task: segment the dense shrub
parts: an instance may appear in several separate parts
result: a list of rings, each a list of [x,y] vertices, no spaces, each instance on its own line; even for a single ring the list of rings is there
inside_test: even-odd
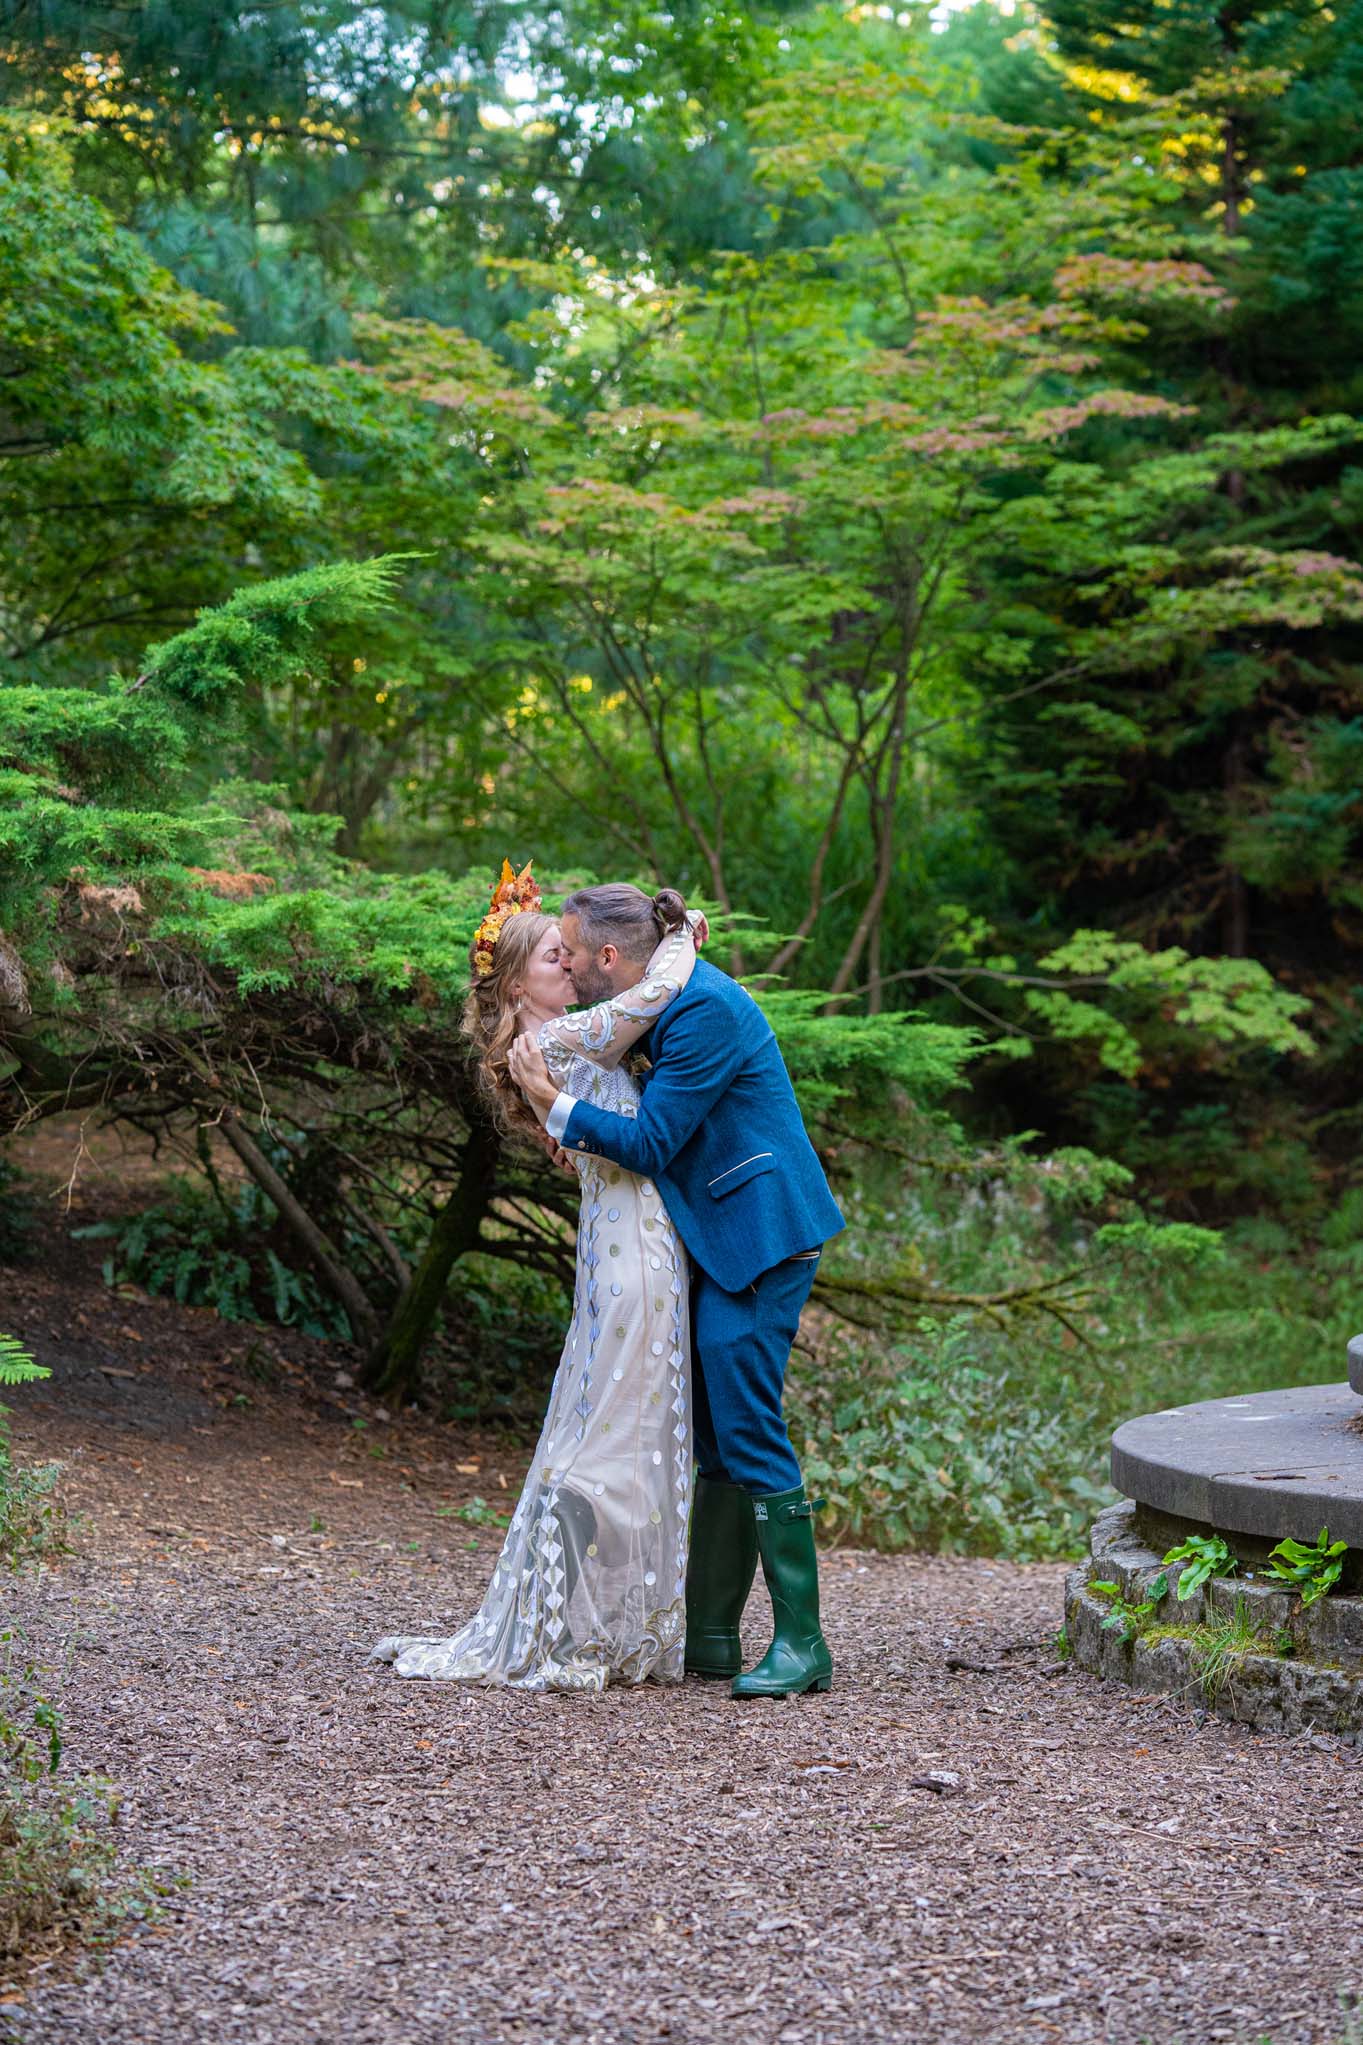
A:
[[[68,1512],[55,1491],[62,1467],[57,1463],[17,1469],[11,1458],[7,1427],[0,1407],[0,1562],[14,1571],[24,1564],[72,1552],[67,1541],[70,1524]]]
[[[1110,1433],[1126,1418],[1179,1403],[1342,1378],[1346,1343],[1363,1323],[1363,1236],[1352,1203],[1345,1202],[1313,1241],[1300,1241],[1274,1221],[1241,1222],[1217,1238],[1118,1223],[1103,1225],[1037,1204],[1029,1188],[1000,1178],[961,1188],[922,1178],[916,1186],[864,1183],[857,1205],[870,1276],[888,1259],[893,1235],[939,1289],[975,1303],[953,1316],[924,1317],[902,1331],[841,1336],[821,1327],[816,1361],[796,1354],[787,1409],[808,1480],[828,1498],[821,1537],[877,1547],[996,1553],[1024,1560],[1075,1554],[1096,1509],[1114,1495],[1107,1485]],[[1032,1308],[992,1322],[988,1301],[1010,1288],[1025,1300],[1028,1285],[1038,1288]]]
[[[797,1371],[792,1381],[791,1425],[808,1483],[829,1501],[820,1525],[823,1538],[879,1548],[1001,1554],[1027,1561],[1077,1550],[1089,1521],[1107,1496],[1098,1478],[1099,1415],[1093,1403],[1058,1405],[1042,1398],[1022,1367],[1010,1369],[1002,1349],[964,1319],[942,1325],[925,1318],[914,1338],[878,1355],[848,1344],[831,1373]]]

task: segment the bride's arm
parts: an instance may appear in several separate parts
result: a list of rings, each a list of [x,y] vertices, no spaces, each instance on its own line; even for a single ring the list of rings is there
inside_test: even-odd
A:
[[[664,937],[655,950],[641,980],[632,987],[586,1009],[547,1022],[539,1033],[539,1044],[552,1068],[551,1050],[575,1052],[608,1069],[616,1067],[688,983],[697,960],[691,918]]]

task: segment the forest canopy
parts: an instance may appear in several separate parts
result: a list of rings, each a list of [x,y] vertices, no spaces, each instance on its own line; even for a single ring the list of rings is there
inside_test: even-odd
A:
[[[458,1026],[470,935],[502,857],[534,858],[552,896],[586,875],[672,885],[711,912],[717,956],[767,1003],[853,1226],[821,1289],[841,1327],[904,1332],[925,1312],[1089,1343],[1133,1259],[1196,1260],[1219,1228],[1254,1256],[1335,1254],[1339,1217],[1363,1213],[1357,1173],[1363,932],[1362,272],[1353,109],[1363,64],[1363,8],[1156,6],[926,7],[256,7],[184,5],[7,7],[0,52],[0,1104],[8,1130],[77,1106],[115,1114],[183,1158],[186,1210],[117,1251],[136,1277],[189,1286],[185,1238],[211,1214],[238,1304],[355,1339],[373,1383],[410,1394],[461,1269],[553,1285],[569,1262],[568,1209],[543,1160],[502,1143],[479,1115]],[[1002,1202],[987,1248],[950,1236],[959,1200]]]

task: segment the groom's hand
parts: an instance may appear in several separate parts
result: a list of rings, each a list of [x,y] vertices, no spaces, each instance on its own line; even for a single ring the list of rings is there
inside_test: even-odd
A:
[[[558,1089],[548,1072],[543,1056],[528,1035],[521,1035],[510,1046],[508,1057],[509,1070],[514,1083],[519,1087],[540,1121],[544,1124],[557,1096]]]
[[[571,1156],[542,1128],[537,1132],[539,1143],[553,1164],[570,1176],[577,1178],[576,1166]]]

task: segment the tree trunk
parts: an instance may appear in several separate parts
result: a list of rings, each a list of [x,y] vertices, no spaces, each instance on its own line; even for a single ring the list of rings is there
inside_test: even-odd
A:
[[[906,749],[909,745],[907,714],[915,676],[915,651],[944,572],[940,562],[925,574],[921,563],[913,559],[897,568],[899,593],[896,603],[897,651],[893,694],[888,706],[888,724],[884,737],[863,770],[874,855],[872,890],[828,990],[832,997],[847,992],[864,951],[874,941],[872,977],[874,1013],[881,1002],[879,928],[894,872],[896,844],[896,811]]]
[[[871,763],[866,779],[875,855],[873,887],[830,987],[830,996],[846,993],[866,946],[876,937],[894,872],[896,841],[896,809],[906,741],[907,709],[912,678],[906,654],[898,676],[892,724],[877,759]],[[874,978],[879,1002],[879,968],[877,951]],[[883,763],[886,778],[882,788],[877,785]]]
[[[1221,194],[1223,205],[1223,234],[1227,239],[1238,236],[1241,223],[1241,171],[1237,159],[1238,136],[1233,115],[1227,113],[1222,128]]]
[[[1228,113],[1224,119],[1222,133],[1221,192],[1223,205],[1222,232],[1224,238],[1231,239],[1239,235],[1241,223],[1241,189],[1242,171],[1238,159],[1238,137],[1234,116]],[[1234,388],[1230,344],[1224,340],[1217,344],[1218,367],[1226,399],[1228,418],[1234,423],[1237,411]],[[1227,496],[1237,507],[1243,502],[1245,491],[1245,473],[1237,467],[1226,471],[1225,484]]]
[[[880,818],[876,836],[875,877],[873,887],[829,989],[830,998],[846,994],[865,948],[878,931],[893,874],[895,843],[894,816],[894,794],[879,799]]]
[[[345,1308],[357,1343],[370,1344],[379,1336],[378,1317],[363,1290],[328,1237],[309,1214],[230,1109],[223,1114],[218,1125],[226,1141],[279,1211],[282,1219],[319,1265],[332,1291]]]
[[[382,1334],[373,1345],[364,1365],[363,1378],[366,1388],[398,1404],[408,1401],[419,1384],[420,1360],[457,1260],[477,1245],[492,1196],[495,1169],[500,1146],[496,1131],[480,1117],[471,1123],[469,1135],[461,1150],[459,1176],[451,1193],[440,1210],[408,1291],[399,1299]]]
[[[1224,871],[1224,890],[1222,924],[1222,950],[1228,957],[1245,958],[1249,951],[1249,909],[1248,890],[1243,874],[1237,869],[1228,865]],[[1245,772],[1245,746],[1243,736],[1237,733],[1228,747],[1224,762],[1225,818],[1228,824],[1238,815]]]
[[[796,958],[816,924],[824,904],[824,874],[827,860],[841,820],[846,798],[856,771],[858,756],[857,748],[849,747],[841,770],[835,797],[816,847],[809,877],[807,907],[796,931],[781,945],[763,970],[769,976],[781,975]]]

